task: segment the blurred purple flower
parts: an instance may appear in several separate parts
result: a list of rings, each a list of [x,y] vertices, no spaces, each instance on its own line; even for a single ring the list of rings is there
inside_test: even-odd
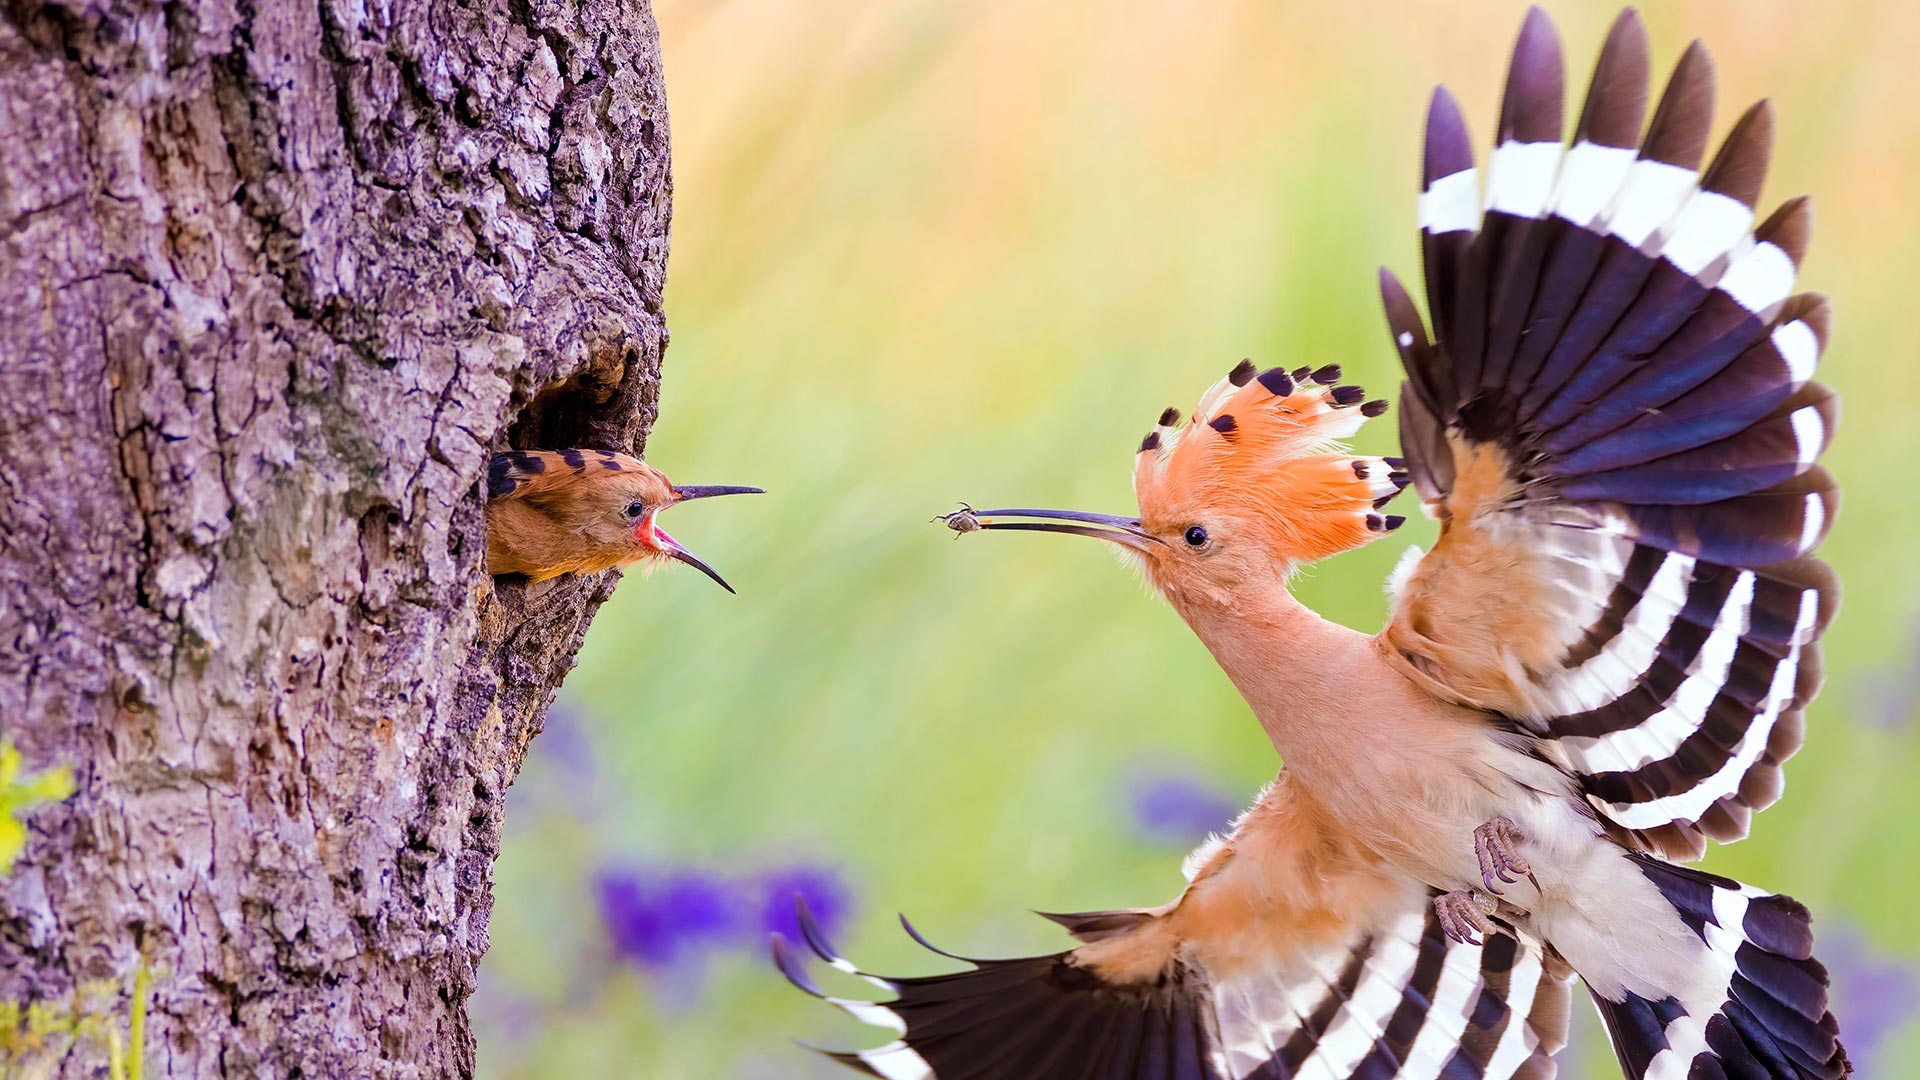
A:
[[[798,941],[801,937],[795,909],[795,897],[803,898],[819,927],[831,940],[850,912],[850,895],[838,873],[826,868],[796,865],[765,873],[759,880],[758,891],[761,897],[760,926],[761,936],[777,931],[791,941]]]
[[[592,886],[614,958],[657,973],[682,972],[711,950],[727,948],[760,948],[767,932],[778,931],[797,941],[800,936],[794,908],[795,895],[804,897],[818,924],[831,936],[844,921],[850,909],[850,893],[837,872],[825,867],[796,864],[742,878],[730,878],[700,870],[683,868],[654,873],[627,868],[606,869],[597,875]]]
[[[1844,925],[1823,933],[1820,953],[1831,974],[1831,1009],[1842,1022],[1842,1037],[1859,1076],[1890,1075],[1890,1070],[1880,1068],[1874,1057],[1884,1042],[1920,1017],[1920,963],[1879,950],[1857,928]]]
[[[1189,845],[1197,842],[1209,833],[1226,829],[1238,813],[1237,803],[1203,781],[1190,776],[1164,772],[1147,772],[1143,770],[1129,783],[1135,825],[1144,837],[1154,842]]]
[[[636,871],[602,871],[593,884],[600,914],[617,958],[648,968],[669,968],[701,950],[722,943],[739,932],[741,921],[737,896],[718,878],[698,871],[679,870],[653,880]]]

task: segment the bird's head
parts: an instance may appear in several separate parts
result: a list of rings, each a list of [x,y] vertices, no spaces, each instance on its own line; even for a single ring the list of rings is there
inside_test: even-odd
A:
[[[1177,606],[1228,605],[1252,583],[1270,579],[1281,584],[1293,568],[1369,542],[1405,520],[1379,511],[1408,481],[1397,459],[1352,456],[1340,444],[1387,407],[1385,400],[1368,401],[1359,386],[1338,385],[1339,367],[1258,370],[1245,360],[1203,395],[1190,418],[1167,408],[1136,454],[1133,483],[1140,514],[1132,517],[1054,510],[1015,509],[962,512],[947,519],[956,530],[993,529],[1063,532],[1111,541],[1138,561],[1151,582]]]
[[[630,459],[627,468],[617,474],[608,474],[601,483],[582,493],[583,533],[608,554],[619,554],[618,566],[645,561],[675,560],[694,567],[731,592],[732,588],[715,570],[676,540],[658,523],[661,513],[675,506],[715,496],[762,492],[752,487],[697,485],[674,485],[663,472],[647,464]]]
[[[588,572],[637,563],[651,566],[672,559],[694,567],[731,592],[732,588],[717,572],[667,533],[659,524],[660,513],[684,503],[716,496],[762,492],[754,487],[676,485],[661,471],[630,456],[602,451],[568,450],[506,453],[494,457],[489,476],[490,531],[503,532],[493,573],[526,573],[537,579],[568,572]]]

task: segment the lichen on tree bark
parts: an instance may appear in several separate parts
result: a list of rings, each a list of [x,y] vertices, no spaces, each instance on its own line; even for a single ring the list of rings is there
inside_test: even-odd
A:
[[[27,853],[0,889],[0,998],[57,1000],[89,980],[128,979],[143,956],[156,972],[147,1051],[152,1074],[168,1076],[459,1076],[475,1066],[465,1007],[484,950],[504,796],[613,574],[522,588],[485,577],[481,479],[492,450],[577,445],[638,452],[651,421],[665,332],[661,311],[669,213],[668,132],[656,34],[646,0],[483,0],[395,5],[350,0],[201,0],[39,3],[0,3],[0,500],[0,722],[33,764],[72,763],[78,794],[33,816]],[[100,1062],[80,1052],[65,1072],[93,1076]]]

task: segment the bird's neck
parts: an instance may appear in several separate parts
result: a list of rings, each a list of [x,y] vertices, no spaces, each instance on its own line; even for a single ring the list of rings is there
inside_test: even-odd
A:
[[[1321,766],[1349,758],[1354,731],[1344,720],[1352,713],[1357,692],[1373,667],[1371,638],[1324,618],[1293,597],[1281,580],[1238,591],[1227,602],[1170,600],[1247,700],[1284,762],[1298,775],[1322,771]]]

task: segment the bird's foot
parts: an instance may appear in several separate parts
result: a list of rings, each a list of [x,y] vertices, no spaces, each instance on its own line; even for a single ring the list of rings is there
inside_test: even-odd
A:
[[[1500,928],[1488,918],[1497,910],[1497,901],[1475,890],[1465,889],[1442,894],[1434,899],[1435,912],[1444,934],[1454,942],[1481,946],[1483,942],[1479,935],[1491,935],[1500,932]]]
[[[1539,892],[1540,887],[1528,861],[1519,853],[1518,846],[1523,837],[1516,825],[1507,817],[1496,817],[1476,829],[1474,833],[1475,849],[1484,886],[1489,893],[1500,896],[1501,892],[1494,880],[1510,884],[1519,880],[1515,875],[1524,875]]]

